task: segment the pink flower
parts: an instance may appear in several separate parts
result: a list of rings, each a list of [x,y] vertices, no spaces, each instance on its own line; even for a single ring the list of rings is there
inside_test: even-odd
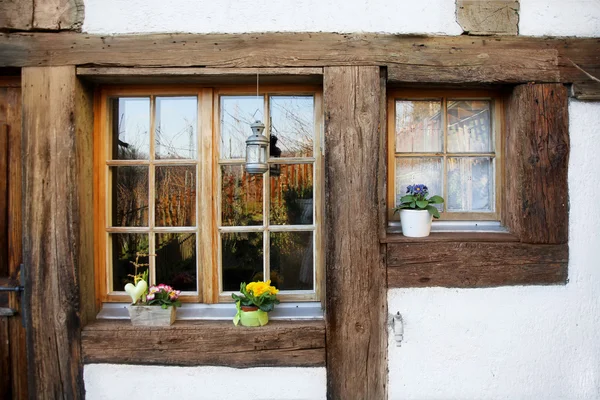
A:
[[[149,301],[154,300],[155,296],[155,294],[153,293],[151,293],[146,296],[146,301]]]

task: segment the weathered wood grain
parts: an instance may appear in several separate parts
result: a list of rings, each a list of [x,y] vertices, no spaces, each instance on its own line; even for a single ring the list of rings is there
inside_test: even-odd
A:
[[[34,0],[33,25],[33,29],[54,30],[80,30],[84,19],[84,0]]]
[[[0,0],[0,29],[13,30],[28,30],[32,29],[33,17],[34,0]]]
[[[530,84],[517,86],[508,98],[505,116],[507,130],[506,135],[505,172],[506,180],[504,202],[504,223],[523,243],[542,243],[553,244],[568,243],[568,170],[569,144],[567,88],[559,84]]]
[[[385,261],[382,257],[378,239],[381,210],[378,203],[379,196],[377,183],[380,176],[385,176],[384,165],[378,162],[381,149],[380,141],[385,139],[385,133],[380,131],[380,102],[381,88],[379,67],[331,67],[324,70],[325,153],[326,251],[326,302],[328,399],[384,399],[387,395],[387,330],[386,325],[387,305],[385,287]]]
[[[519,241],[517,237],[508,233],[480,232],[432,232],[429,236],[420,238],[413,238],[407,237],[399,233],[388,233],[387,237],[383,240],[380,241],[383,243],[396,243],[439,242],[517,242]]]
[[[80,352],[80,294],[79,287],[81,220],[80,193],[78,187],[81,172],[78,163],[80,147],[77,125],[78,102],[75,66],[59,67],[25,67],[22,72],[23,153],[23,195],[31,201],[24,202],[23,217],[23,252],[24,264],[28,267],[24,299],[26,307],[29,386],[30,393],[44,394],[45,398],[82,398],[84,394],[82,367]]]
[[[231,321],[179,321],[169,327],[133,327],[129,321],[119,321],[99,320],[85,327],[82,332],[82,348],[85,363],[116,363],[194,366],[201,365],[208,365],[238,367],[301,366],[321,367],[325,365],[325,321],[271,321],[265,326],[259,328],[235,327]],[[139,346],[144,343],[143,349]]]
[[[465,288],[516,285],[564,284],[567,282],[568,248],[567,244],[555,245],[536,245],[519,243],[467,242],[440,242],[433,245],[429,241],[419,243],[389,243],[387,252],[388,266],[387,271],[388,287],[426,287],[435,286]]]
[[[0,99],[0,277],[4,277],[9,275],[8,266],[8,237],[9,233],[8,228],[8,161],[9,155],[8,151],[9,135],[9,128],[7,124],[3,122],[3,103]],[[0,87],[0,97],[1,99],[3,89]],[[0,307],[3,303],[0,297]]]
[[[499,34],[518,35],[519,12],[520,6],[518,0],[456,0],[456,18],[463,31],[469,34],[476,35],[488,35]]]
[[[572,84],[571,91],[571,96],[581,100],[598,101],[600,100],[600,82],[589,81],[591,82],[577,82]],[[598,75],[600,80],[600,72]]]

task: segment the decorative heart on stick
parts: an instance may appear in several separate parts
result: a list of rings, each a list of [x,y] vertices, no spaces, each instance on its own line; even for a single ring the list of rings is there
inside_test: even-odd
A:
[[[135,304],[142,295],[144,294],[148,287],[147,282],[144,280],[139,280],[137,284],[135,286],[131,283],[126,284],[124,289],[127,294],[132,298],[132,304]]]

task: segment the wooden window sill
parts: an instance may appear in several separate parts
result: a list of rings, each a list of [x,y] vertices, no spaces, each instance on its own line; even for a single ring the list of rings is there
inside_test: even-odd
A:
[[[236,326],[230,321],[177,321],[171,327],[133,327],[129,320],[97,320],[87,325],[82,331],[82,349],[84,363],[100,363],[193,366],[207,365],[214,366],[247,367],[286,366],[319,367],[325,366],[325,321],[270,321],[268,325],[258,328]]]
[[[424,238],[407,238],[400,234],[389,234],[381,242],[387,246],[387,279],[389,288],[426,287],[475,288],[519,285],[541,285],[566,284],[568,277],[568,244],[529,244],[519,242],[515,236],[505,233],[455,233],[439,232]]]

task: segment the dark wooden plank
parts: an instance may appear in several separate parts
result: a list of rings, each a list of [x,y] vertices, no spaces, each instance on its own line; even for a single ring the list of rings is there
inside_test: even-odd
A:
[[[85,363],[112,363],[174,365],[191,366],[206,365],[241,367],[292,366],[315,367],[325,366],[325,321],[272,321],[262,328],[235,327],[231,321],[179,321],[170,327],[133,327],[129,321],[99,320],[86,326],[82,332],[82,349]],[[144,343],[144,350],[140,351],[140,343]]]
[[[519,241],[517,237],[508,233],[480,232],[432,232],[429,236],[420,238],[413,238],[407,237],[399,233],[388,233],[387,237],[383,240],[380,241],[383,243],[411,243],[434,242],[517,242]]]
[[[571,90],[571,96],[576,98],[580,100],[599,101],[600,99],[600,82],[591,81],[587,82],[579,82],[573,83]],[[600,77],[600,74],[597,75]]]
[[[8,248],[9,248],[8,237],[9,233],[8,228],[8,156],[9,136],[8,125],[2,121],[3,108],[4,102],[2,101],[3,93],[7,90],[0,87],[0,277],[5,277],[9,275]]]
[[[490,35],[499,34],[518,35],[519,12],[520,6],[518,0],[456,0],[456,18],[458,23],[465,33],[473,35]]]
[[[517,86],[508,98],[505,116],[506,122],[506,134],[505,171],[506,181],[504,203],[504,217],[506,226],[524,243],[546,243],[550,244],[567,243],[568,237],[568,167],[569,147],[567,90],[562,84],[529,84]]]
[[[279,67],[316,67],[340,65],[375,65],[388,67],[389,82],[444,83],[475,83],[572,82],[576,80],[589,81],[586,76],[572,65],[571,61],[591,70],[600,69],[597,49],[600,42],[598,38],[542,38],[507,36],[484,37],[462,36],[409,36],[374,34],[296,33],[230,34],[164,34],[107,36],[64,33],[59,34],[43,33],[17,33],[0,35],[0,66],[75,65],[157,67],[212,67],[216,68]]]
[[[80,195],[78,186],[81,172],[78,163],[80,147],[77,126],[78,99],[75,66],[60,67],[36,67],[24,68],[22,72],[23,158],[23,194],[25,198],[36,200],[24,202],[23,215],[23,252],[24,264],[28,267],[24,299],[27,312],[27,355],[30,393],[44,394],[45,398],[83,398],[84,392],[80,340],[80,300],[79,285],[81,220]]]
[[[32,27],[33,16],[34,0],[0,0],[0,29],[5,30],[30,30]]]
[[[9,327],[9,317],[3,316],[0,310],[0,394],[6,399],[12,399],[11,374],[11,361]]]
[[[384,399],[387,395],[387,301],[385,289],[385,266],[378,239],[381,209],[378,203],[378,178],[385,175],[384,165],[377,162],[381,150],[380,141],[385,139],[385,133],[380,130],[380,70],[376,67],[333,67],[324,69],[325,147],[327,151],[325,155],[326,255],[326,277],[327,295],[326,302],[328,399]]]
[[[563,284],[567,283],[568,246],[564,244],[560,245],[535,245],[519,243],[446,242],[438,242],[433,247],[431,243],[388,243],[388,266],[387,270],[389,287],[426,287],[437,286],[463,288],[486,287],[513,285],[530,285]]]
[[[54,30],[80,30],[84,19],[84,0],[34,0],[33,25],[33,29]]]

